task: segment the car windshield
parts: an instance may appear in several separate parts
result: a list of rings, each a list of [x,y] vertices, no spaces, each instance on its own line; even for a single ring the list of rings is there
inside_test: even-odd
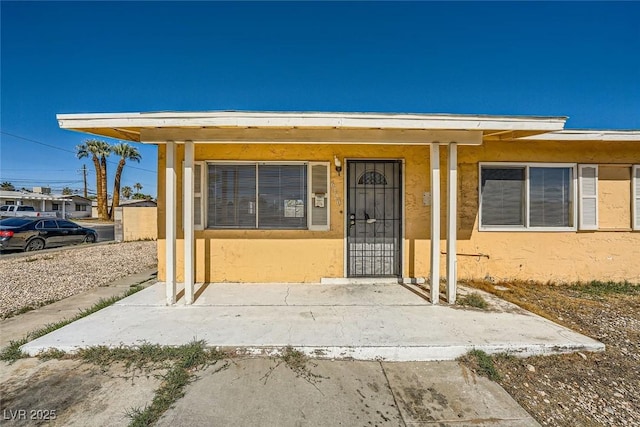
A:
[[[8,218],[6,219],[0,220],[0,226],[13,227],[19,227],[29,223],[33,221],[32,219],[18,218]]]
[[[0,211],[8,211],[9,207],[9,205],[5,205],[0,207]]]

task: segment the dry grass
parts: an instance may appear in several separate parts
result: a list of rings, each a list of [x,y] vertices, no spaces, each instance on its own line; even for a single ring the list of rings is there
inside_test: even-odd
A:
[[[640,388],[640,286],[625,282],[595,282],[567,284],[540,283],[519,281],[495,283],[471,281],[467,285],[499,296],[528,310],[600,341],[607,345],[604,353],[583,353],[519,359],[493,357],[494,366],[500,377],[499,383],[528,411],[543,425],[564,426],[591,425],[640,425],[640,403],[637,398],[637,392]]]

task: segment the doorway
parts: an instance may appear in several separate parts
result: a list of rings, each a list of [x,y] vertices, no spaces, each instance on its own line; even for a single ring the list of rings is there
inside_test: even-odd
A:
[[[398,160],[347,160],[347,175],[347,277],[400,277],[402,262],[401,244],[402,240],[402,162]]]

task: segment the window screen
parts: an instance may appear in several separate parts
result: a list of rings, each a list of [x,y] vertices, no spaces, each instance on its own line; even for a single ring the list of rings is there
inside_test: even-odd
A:
[[[256,228],[256,165],[209,165],[208,223],[210,227],[247,228]]]
[[[259,228],[275,228],[298,229],[307,227],[306,202],[306,165],[258,165],[258,222]]]
[[[524,226],[524,205],[525,171],[525,167],[513,168],[509,168],[483,167],[481,173],[481,191],[482,203],[481,210],[482,226]]]
[[[568,227],[572,226],[572,207],[571,192],[572,172],[572,168],[530,167],[529,172],[529,189],[530,193],[529,210],[529,225],[533,227]]]

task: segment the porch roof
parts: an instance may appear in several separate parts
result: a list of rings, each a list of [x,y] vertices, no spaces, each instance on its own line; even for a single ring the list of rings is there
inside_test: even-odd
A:
[[[102,136],[145,143],[161,144],[168,140],[204,142],[283,143],[375,143],[420,144],[457,142],[463,144],[480,144],[483,140],[520,138],[562,130],[567,117],[469,115],[447,114],[366,113],[209,111],[205,112],[165,112],[58,114],[57,119],[61,128]]]

